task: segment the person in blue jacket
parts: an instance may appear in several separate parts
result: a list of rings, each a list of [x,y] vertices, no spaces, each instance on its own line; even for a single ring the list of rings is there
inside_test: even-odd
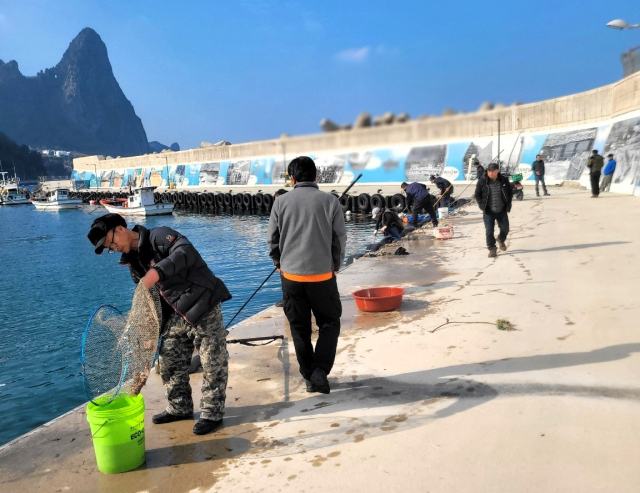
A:
[[[420,183],[414,182],[410,184],[403,182],[401,185],[401,189],[406,193],[408,201],[408,207],[412,207],[412,219],[411,224],[414,228],[418,226],[418,215],[424,208],[430,216],[434,228],[438,225],[432,199],[426,186]]]
[[[604,169],[604,175],[600,189],[602,191],[609,191],[612,179],[616,166],[616,162],[614,158],[613,154],[608,154],[608,161]]]

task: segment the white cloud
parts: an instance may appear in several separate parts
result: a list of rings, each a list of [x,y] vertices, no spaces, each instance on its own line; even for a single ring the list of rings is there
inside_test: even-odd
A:
[[[371,48],[369,46],[365,46],[361,48],[354,48],[348,49],[338,52],[335,56],[338,60],[349,63],[364,63],[368,58],[371,52]]]

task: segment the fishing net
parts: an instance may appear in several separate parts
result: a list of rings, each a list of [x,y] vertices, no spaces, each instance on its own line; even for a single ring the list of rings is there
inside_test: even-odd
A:
[[[130,311],[124,314],[111,305],[103,305],[94,312],[86,326],[82,343],[82,370],[84,390],[90,401],[97,405],[103,405],[111,402],[120,394],[137,395],[145,384],[158,352],[160,331],[162,320],[162,310],[158,288],[145,289],[140,282],[135,291]]]

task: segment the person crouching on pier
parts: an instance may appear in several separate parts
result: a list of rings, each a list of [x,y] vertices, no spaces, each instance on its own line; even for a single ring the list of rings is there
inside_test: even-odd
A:
[[[316,182],[317,172],[314,161],[310,157],[300,156],[291,161],[287,169],[295,188],[274,201],[267,231],[269,254],[281,274],[284,308],[285,314],[289,322],[300,371],[305,380],[308,392],[330,393],[330,386],[327,377],[334,365],[342,311],[336,276],[345,257],[346,231],[342,208],[337,198],[330,194],[320,191]],[[311,338],[312,332],[311,317],[312,312],[319,330],[319,336],[314,350]]]
[[[441,207],[448,207],[453,202],[452,195],[454,188],[449,181],[442,177],[437,177],[431,174],[430,178],[430,182],[438,188],[440,192],[440,201]]]
[[[224,413],[228,375],[228,354],[226,344],[227,333],[223,325],[221,303],[232,298],[222,280],[217,278],[188,239],[175,230],[165,227],[147,229],[141,226],[135,226],[130,231],[124,218],[118,214],[106,214],[96,219],[91,226],[88,238],[94,246],[96,254],[101,254],[106,248],[109,253],[122,253],[119,264],[128,266],[134,283],[142,282],[147,289],[155,285],[160,289],[163,315],[163,321],[161,329],[162,341],[159,354],[159,368],[168,401],[167,409],[151,418],[155,425],[193,418],[193,404],[191,388],[189,382],[189,369],[194,348],[198,350],[203,368],[202,397],[200,405],[200,418],[193,428],[194,434],[201,435],[213,432],[221,427]]]
[[[499,227],[499,234],[497,239],[497,243],[501,251],[506,251],[507,248],[505,243],[509,230],[509,224],[508,213],[510,212],[512,203],[512,190],[508,179],[502,176],[499,171],[499,167],[497,163],[491,163],[487,168],[486,172],[477,182],[475,193],[475,197],[479,207],[483,212],[483,217],[486,235],[486,244],[489,251],[488,257],[497,257],[496,239],[493,235],[496,221]]]
[[[385,237],[391,237],[395,241],[399,241],[404,228],[402,221],[396,212],[391,210],[384,210],[376,206],[372,211],[372,217],[376,222],[375,229],[376,235],[378,231],[383,233]]]
[[[401,185],[401,189],[406,193],[408,201],[408,205],[412,210],[412,216],[411,225],[416,228],[418,227],[418,214],[424,210],[430,215],[431,221],[434,227],[438,226],[438,222],[433,205],[432,199],[426,186],[423,184],[415,182],[408,184],[404,181]]]

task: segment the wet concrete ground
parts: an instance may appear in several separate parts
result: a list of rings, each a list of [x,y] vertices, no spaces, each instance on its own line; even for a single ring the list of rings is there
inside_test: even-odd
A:
[[[403,242],[409,256],[360,259],[338,276],[344,310],[343,324],[330,395],[306,394],[291,344],[278,342],[264,347],[229,346],[231,357],[225,428],[212,436],[193,436],[191,420],[155,427],[150,417],[165,407],[159,378],[153,374],[145,390],[146,410],[147,464],[134,472],[107,476],[97,470],[83,407],[0,449],[0,491],[172,491],[412,491],[421,492],[564,491],[640,491],[639,455],[640,409],[640,340],[637,329],[640,307],[637,296],[640,203],[637,198],[605,194],[595,201],[587,192],[554,187],[544,200],[530,198],[514,204],[508,248],[495,259],[487,258],[482,217],[472,206],[469,215],[452,218],[457,237],[440,243],[425,237]],[[359,312],[349,293],[359,288],[384,285],[403,286],[407,292],[400,311],[376,314]],[[229,338],[288,333],[281,309],[271,308],[242,323]],[[494,325],[497,318],[507,318],[517,330],[503,333]],[[199,375],[193,375],[194,393],[198,395]]]

